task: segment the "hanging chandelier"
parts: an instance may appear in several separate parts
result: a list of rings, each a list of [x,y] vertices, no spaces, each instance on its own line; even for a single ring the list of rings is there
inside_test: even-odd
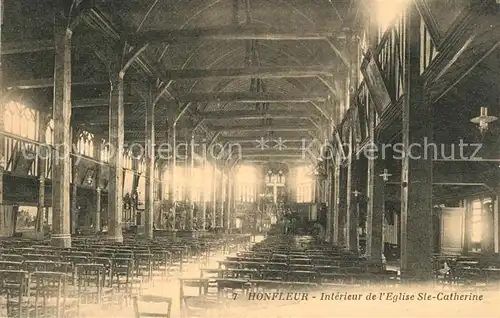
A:
[[[487,107],[481,107],[480,116],[471,119],[471,122],[478,125],[481,133],[484,134],[488,129],[489,124],[497,120],[498,120],[498,118],[494,116],[488,116],[488,111]]]

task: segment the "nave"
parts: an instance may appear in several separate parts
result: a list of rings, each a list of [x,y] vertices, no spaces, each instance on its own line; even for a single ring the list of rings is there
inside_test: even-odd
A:
[[[290,310],[289,316],[355,314],[370,316],[384,307],[373,301],[365,315],[349,298],[362,298],[373,288],[394,305],[397,313],[413,291],[436,298],[440,291],[485,294],[484,302],[443,303],[442,315],[477,313],[477,306],[491,307],[486,295],[499,290],[500,254],[500,85],[500,0],[38,0],[0,0],[0,305],[6,317],[134,316],[134,297],[150,296],[169,316],[275,314],[273,294],[254,294],[260,290],[310,292],[318,296],[295,304],[280,300],[280,311]],[[410,302],[412,315],[433,309],[417,300]],[[333,305],[318,304],[324,293]],[[138,305],[138,312],[151,306]],[[336,302],[343,294],[347,302]]]
[[[0,276],[2,289],[2,316],[9,317],[149,317],[140,313],[162,314],[166,317],[242,317],[260,317],[265,314],[270,317],[294,317],[307,312],[307,317],[329,317],[332,311],[348,313],[352,308],[350,301],[360,302],[375,316],[387,317],[386,306],[380,303],[390,303],[394,310],[405,303],[405,296],[428,293],[442,298],[455,292],[459,295],[482,295],[482,301],[469,305],[459,304],[454,310],[464,317],[473,312],[476,305],[487,303],[499,296],[500,275],[465,280],[459,275],[444,280],[440,268],[436,268],[434,285],[421,285],[418,290],[402,282],[398,271],[380,268],[361,255],[346,251],[310,236],[301,236],[277,234],[265,237],[244,235],[222,238],[208,237],[194,241],[174,242],[166,240],[142,241],[132,237],[126,238],[123,244],[110,244],[91,238],[76,240],[72,249],[61,249],[46,244],[20,240],[3,241],[2,247]],[[365,299],[368,293],[379,294],[383,290],[384,300],[377,305]],[[409,301],[405,306],[414,307],[418,303]],[[450,313],[448,306],[445,312]]]

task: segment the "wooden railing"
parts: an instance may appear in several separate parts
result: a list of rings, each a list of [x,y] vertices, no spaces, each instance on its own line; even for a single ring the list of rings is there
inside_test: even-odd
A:
[[[385,32],[377,46],[374,55],[385,83],[388,92],[393,103],[397,101],[403,94],[403,68],[405,45],[405,36],[404,19],[402,16],[396,23]]]
[[[6,162],[5,170],[12,173],[26,174],[28,176],[37,176],[38,172],[40,148],[40,143],[29,139],[18,136],[15,136],[8,133],[4,133],[5,142],[4,147],[4,151]]]
[[[421,45],[420,52],[420,73],[423,74],[427,70],[431,63],[434,60],[438,53],[437,49],[432,37],[429,29],[425,23],[424,19],[422,17],[421,22],[421,28],[420,33],[421,37],[420,41]]]

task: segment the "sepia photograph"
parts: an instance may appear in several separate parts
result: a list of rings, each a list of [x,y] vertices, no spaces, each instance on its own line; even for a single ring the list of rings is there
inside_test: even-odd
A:
[[[473,317],[500,318],[500,0],[0,0],[0,318],[190,318]]]

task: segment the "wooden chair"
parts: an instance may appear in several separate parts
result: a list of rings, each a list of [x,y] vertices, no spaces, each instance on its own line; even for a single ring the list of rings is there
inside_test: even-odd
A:
[[[0,295],[2,295],[5,302],[7,317],[22,317],[27,316],[27,302],[25,298],[29,284],[29,272],[18,270],[0,270]]]
[[[140,296],[133,296],[133,303],[135,318],[150,317],[166,318],[170,318],[171,312],[172,303],[172,299],[167,297],[156,296],[146,295]],[[147,303],[148,308],[152,305],[160,305],[158,304],[166,305],[165,312],[153,312],[149,311],[147,312],[143,312],[139,310],[139,303]]]
[[[107,273],[106,272],[106,266],[102,264],[78,264],[76,267],[78,291],[78,295],[80,299],[80,304],[90,304],[94,303],[103,304],[108,304],[112,302],[113,298],[113,289],[105,286]]]
[[[41,317],[49,317],[60,318],[78,315],[78,299],[71,298],[67,297],[69,289],[68,284],[70,278],[70,274],[55,272],[35,272],[30,275],[30,301],[32,302],[30,306],[30,315],[36,318]]]
[[[180,303],[181,317],[206,317],[207,315],[206,310],[211,309],[218,306],[218,290],[213,297],[209,293],[209,279],[186,279],[180,278]],[[186,295],[186,287],[194,288],[198,290],[197,295]]]

